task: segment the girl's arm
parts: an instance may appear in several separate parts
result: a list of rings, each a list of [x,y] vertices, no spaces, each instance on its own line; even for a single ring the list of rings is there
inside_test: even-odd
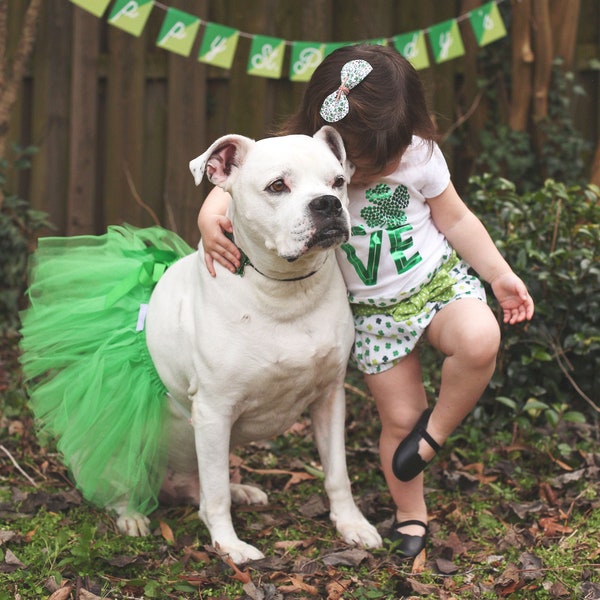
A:
[[[240,266],[240,252],[234,243],[225,236],[224,232],[233,233],[232,223],[226,215],[227,209],[231,200],[231,196],[219,187],[215,187],[208,195],[202,205],[198,215],[198,225],[201,236],[201,241],[205,254],[205,263],[211,275],[215,277],[216,273],[214,266],[214,260],[232,272]]]
[[[427,199],[435,225],[442,232],[459,255],[486,281],[491,285],[492,290],[504,312],[504,322],[512,324],[531,319],[534,311],[534,303],[521,279],[515,274],[499,252],[482,222],[471,212],[458,195],[451,182],[444,192],[435,198]]]

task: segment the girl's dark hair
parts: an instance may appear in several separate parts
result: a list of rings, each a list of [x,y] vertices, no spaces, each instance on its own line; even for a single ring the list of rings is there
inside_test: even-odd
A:
[[[362,59],[370,63],[373,69],[364,79],[348,93],[349,112],[343,119],[331,124],[342,136],[350,159],[365,158],[375,169],[383,169],[391,159],[401,155],[411,142],[412,136],[417,135],[430,142],[436,139],[436,129],[429,115],[422,83],[416,71],[409,62],[393,49],[385,46],[363,44],[339,48],[324,59],[315,71],[306,89],[299,110],[286,120],[277,133],[283,135],[303,133],[311,136],[324,125],[329,124],[319,114],[322,104],[326,97],[340,86],[341,69],[349,60]]]

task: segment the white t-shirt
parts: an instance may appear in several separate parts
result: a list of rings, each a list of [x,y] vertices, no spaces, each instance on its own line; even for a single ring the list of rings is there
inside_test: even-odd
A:
[[[349,208],[352,228],[351,239],[335,252],[352,302],[364,302],[375,300],[387,304],[393,304],[417,291],[420,284],[427,282],[446,259],[451,251],[448,241],[433,223],[426,199],[436,197],[448,187],[450,180],[448,167],[441,151],[436,144],[430,145],[419,137],[414,136],[411,144],[403,154],[397,170],[367,188],[349,187]]]

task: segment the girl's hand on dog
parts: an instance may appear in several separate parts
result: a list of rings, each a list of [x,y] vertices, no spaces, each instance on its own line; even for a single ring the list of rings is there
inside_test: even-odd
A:
[[[201,231],[201,241],[205,255],[205,263],[211,276],[216,277],[216,272],[214,266],[215,261],[233,273],[240,267],[240,253],[237,247],[225,234],[225,232],[233,233],[233,229],[232,224],[228,217],[221,214],[200,214],[198,221],[199,227]]]
[[[233,228],[230,219],[226,216],[228,207],[231,201],[231,196],[219,187],[215,186],[205,199],[198,215],[198,225],[201,236],[201,241],[205,254],[205,262],[211,276],[216,277],[216,272],[214,266],[214,260],[230,271],[235,272],[240,265],[241,254],[236,245],[226,236],[224,232],[233,233]]]

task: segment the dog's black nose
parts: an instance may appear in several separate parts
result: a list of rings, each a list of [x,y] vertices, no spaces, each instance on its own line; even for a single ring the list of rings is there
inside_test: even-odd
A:
[[[313,199],[309,204],[309,208],[313,211],[329,217],[334,216],[339,216],[342,212],[342,205],[340,201],[336,196],[330,195],[326,195]]]

